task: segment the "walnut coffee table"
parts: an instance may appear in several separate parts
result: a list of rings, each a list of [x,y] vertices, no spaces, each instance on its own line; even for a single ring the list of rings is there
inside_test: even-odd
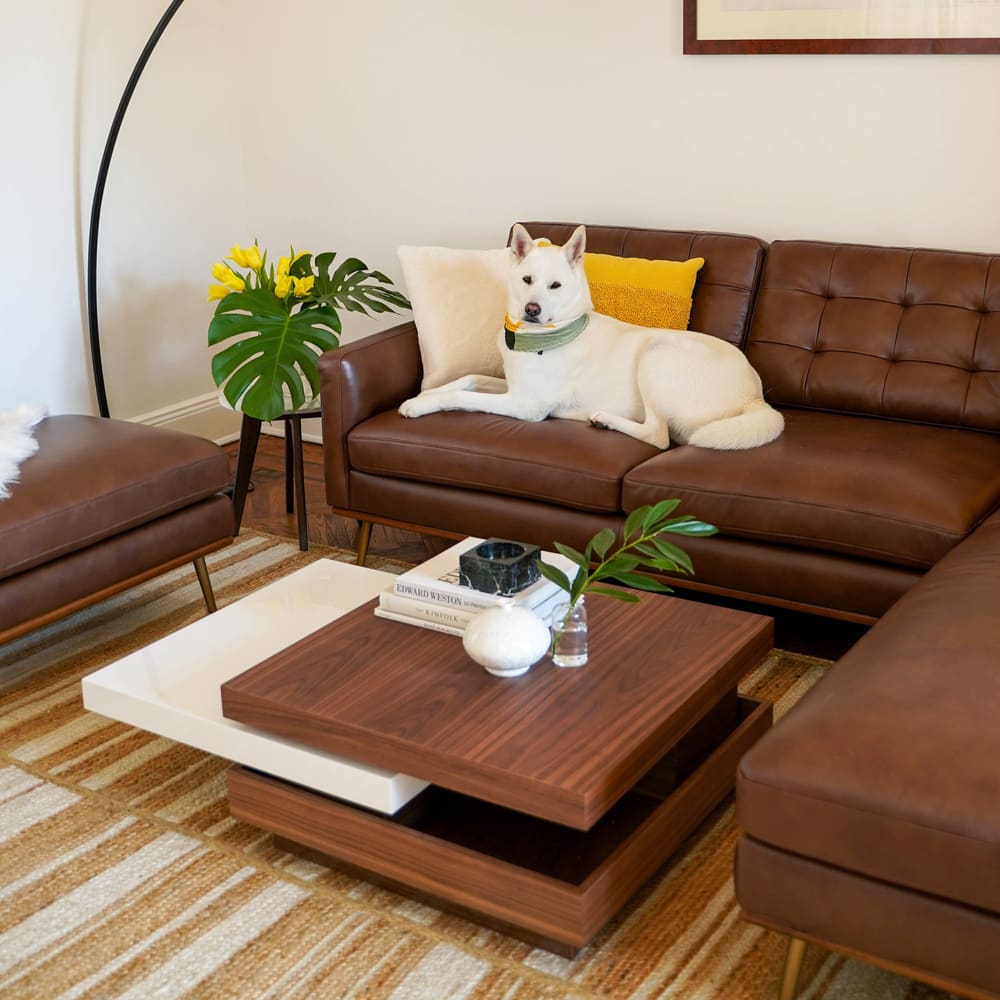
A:
[[[222,685],[222,714],[255,730],[392,773],[401,772],[431,784],[391,816],[242,765],[229,772],[229,801],[233,815],[276,834],[282,846],[436,903],[568,956],[583,947],[683,841],[733,786],[738,759],[771,723],[771,706],[737,696],[736,682],[772,648],[772,619],[669,597],[647,596],[637,606],[596,597],[589,608],[591,657],[582,669],[558,669],[545,659],[519,679],[498,679],[471,662],[457,638],[375,617],[369,601]]]

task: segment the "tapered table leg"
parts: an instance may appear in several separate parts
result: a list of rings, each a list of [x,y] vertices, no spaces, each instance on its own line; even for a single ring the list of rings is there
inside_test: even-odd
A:
[[[285,486],[286,512],[290,514],[295,510],[294,476],[295,464],[295,451],[292,430],[293,419],[285,419]]]
[[[785,965],[779,989],[778,1000],[794,1000],[798,987],[798,981],[807,942],[799,938],[791,937],[789,939]]]
[[[302,440],[301,417],[297,415],[287,417],[287,427],[291,435],[294,476],[294,505],[297,518],[297,522],[300,551],[308,551],[308,528],[305,495],[304,472],[304,461]]]
[[[261,429],[261,421],[243,414],[242,418],[235,479],[233,493],[234,518],[235,522],[234,535],[239,532],[248,491]]]

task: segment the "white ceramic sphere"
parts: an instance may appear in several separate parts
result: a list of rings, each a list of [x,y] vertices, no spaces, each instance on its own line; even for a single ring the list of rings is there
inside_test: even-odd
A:
[[[523,674],[548,651],[551,636],[547,625],[529,609],[508,605],[503,605],[480,612],[466,626],[463,636],[463,646],[470,657],[492,674],[503,677],[513,677]]]

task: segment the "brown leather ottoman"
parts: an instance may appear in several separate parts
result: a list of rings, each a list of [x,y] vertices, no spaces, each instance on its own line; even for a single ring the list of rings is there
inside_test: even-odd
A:
[[[1000,997],[1000,515],[994,515],[939,563],[834,667],[828,676],[742,759],[737,781],[737,815],[744,832],[737,851],[735,888],[745,917],[806,941],[814,941],[908,975],[974,997]],[[801,945],[791,947],[785,996],[794,994],[795,961],[801,959]]]
[[[0,502],[0,641],[7,640],[188,561],[194,562],[209,610],[215,608],[204,560],[205,554],[230,544],[234,531],[231,499],[221,493],[230,480],[229,460],[220,447],[205,439],[165,429],[89,416],[61,415],[45,418],[34,430],[40,449],[23,463],[10,497]]]

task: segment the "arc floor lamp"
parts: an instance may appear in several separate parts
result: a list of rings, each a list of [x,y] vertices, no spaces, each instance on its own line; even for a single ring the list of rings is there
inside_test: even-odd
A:
[[[129,104],[142,73],[155,47],[170,21],[184,0],[173,0],[152,32],[133,69],[120,100],[107,137],[99,167],[91,209],[88,241],[86,294],[91,361],[96,395],[99,412],[102,417],[110,416],[101,355],[97,301],[97,262],[101,208],[109,169],[117,138]]]

